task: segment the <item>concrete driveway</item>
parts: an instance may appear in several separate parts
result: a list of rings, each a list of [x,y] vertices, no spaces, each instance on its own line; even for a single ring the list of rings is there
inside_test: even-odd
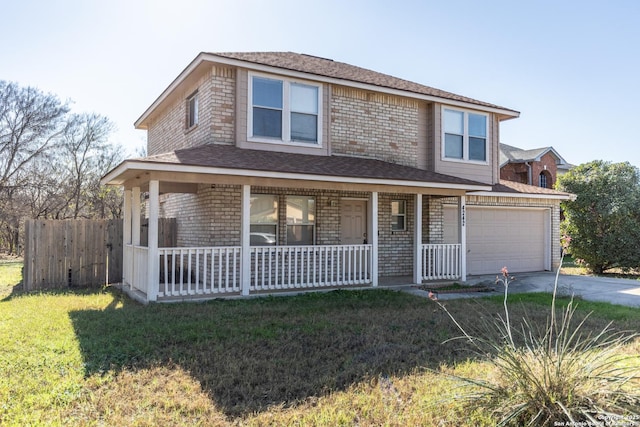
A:
[[[585,300],[604,302],[640,308],[640,281],[635,280],[572,275],[560,275],[558,282],[558,294],[566,296],[579,296]],[[509,283],[509,293],[528,292],[553,292],[554,283],[556,275],[551,272],[538,272],[534,273],[514,273],[515,280]],[[503,294],[504,288],[501,284],[495,285],[496,275],[489,276],[468,276],[467,284],[485,283],[492,286],[497,290],[490,295]],[[440,300],[486,296],[488,293],[476,292],[472,293],[449,294],[445,293],[438,294]],[[425,294],[427,292],[419,291]]]

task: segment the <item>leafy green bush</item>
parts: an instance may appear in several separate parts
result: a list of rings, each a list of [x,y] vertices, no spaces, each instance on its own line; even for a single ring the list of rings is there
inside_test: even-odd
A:
[[[616,417],[629,421],[639,416],[640,400],[640,361],[637,355],[626,354],[625,346],[639,335],[612,330],[610,323],[597,334],[585,332],[583,328],[588,315],[581,320],[576,319],[576,308],[572,300],[557,316],[555,305],[558,277],[556,279],[551,309],[546,326],[542,330],[525,318],[520,328],[512,327],[507,302],[509,284],[512,279],[505,266],[497,280],[504,284],[504,316],[483,322],[477,333],[470,333],[440,304],[456,324],[465,338],[479,355],[490,355],[492,370],[485,378],[455,377],[463,387],[455,399],[463,399],[471,410],[482,409],[490,411],[499,421],[499,425],[568,425],[583,422],[599,425]]]
[[[640,170],[627,162],[621,163],[613,163],[601,161],[593,161],[574,168],[564,175],[558,178],[558,189],[575,194],[575,199],[562,202],[565,218],[561,224],[562,232],[572,238],[568,249],[574,258],[582,260],[585,266],[593,272],[599,274],[608,269],[615,268],[632,269],[640,266],[640,184]]]

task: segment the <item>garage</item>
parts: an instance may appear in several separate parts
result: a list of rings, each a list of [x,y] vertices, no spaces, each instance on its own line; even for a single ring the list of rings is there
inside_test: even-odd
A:
[[[487,274],[498,274],[503,266],[507,266],[510,272],[522,272],[550,270],[550,231],[549,224],[550,216],[549,209],[541,208],[505,208],[472,206],[466,205],[467,219],[466,229],[467,237],[467,273],[472,275]],[[444,235],[445,243],[458,243],[457,207],[446,205],[444,211]]]

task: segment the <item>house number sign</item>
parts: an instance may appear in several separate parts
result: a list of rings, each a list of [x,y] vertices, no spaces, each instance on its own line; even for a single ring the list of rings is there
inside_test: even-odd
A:
[[[464,204],[461,208],[461,224],[464,228],[465,224],[465,208]]]

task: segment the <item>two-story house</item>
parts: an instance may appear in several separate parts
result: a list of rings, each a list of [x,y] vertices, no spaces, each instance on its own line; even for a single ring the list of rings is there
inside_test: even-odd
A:
[[[406,284],[445,279],[466,280],[467,274],[497,273],[505,264],[513,271],[549,270],[559,264],[559,202],[570,195],[558,191],[500,180],[499,122],[520,116],[517,111],[329,59],[288,52],[257,53],[200,53],[136,121],[135,126],[148,132],[148,157],[126,160],[102,178],[104,184],[124,186],[124,288],[143,301],[206,298],[341,287],[375,287],[401,276]],[[176,248],[158,248],[158,217],[176,217],[178,228]],[[148,246],[140,246],[141,193],[146,193],[146,214],[149,218]]]
[[[532,149],[524,149],[501,143],[500,144],[500,179],[523,183],[546,188],[554,188],[558,177],[567,172],[572,166],[552,147],[544,147]]]

